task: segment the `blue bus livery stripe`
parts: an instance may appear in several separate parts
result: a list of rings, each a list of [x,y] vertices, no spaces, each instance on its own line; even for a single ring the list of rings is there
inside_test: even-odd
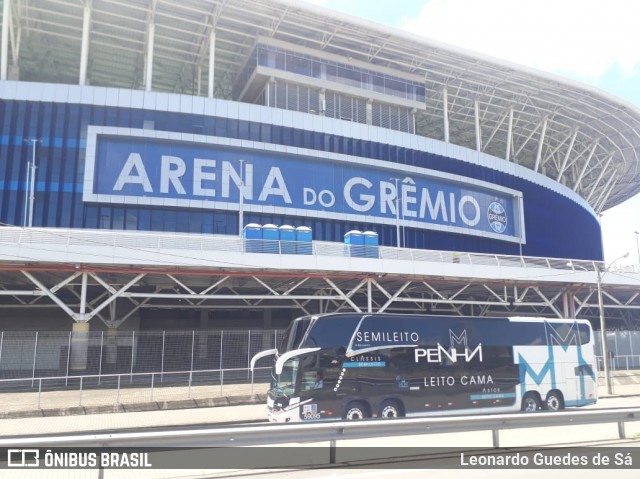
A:
[[[352,368],[373,367],[384,367],[386,366],[386,362],[382,361],[377,361],[379,362],[347,362],[343,363],[343,368]]]
[[[493,394],[475,394],[470,396],[471,401],[472,400],[479,400],[496,399],[515,398],[517,394],[513,393],[495,393]]]
[[[598,401],[595,399],[577,399],[579,400],[568,401],[570,400],[565,401],[565,406],[568,407],[576,407],[588,405],[593,404],[594,404]]]

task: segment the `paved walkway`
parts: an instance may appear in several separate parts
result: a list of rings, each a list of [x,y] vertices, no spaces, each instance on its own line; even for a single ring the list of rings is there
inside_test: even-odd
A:
[[[268,387],[266,383],[257,384],[239,384],[208,386],[145,388],[102,389],[96,388],[85,390],[80,389],[39,392],[0,392],[0,419],[7,418],[89,414],[116,412],[133,412],[218,406],[233,405],[260,402],[267,402],[265,397]]]

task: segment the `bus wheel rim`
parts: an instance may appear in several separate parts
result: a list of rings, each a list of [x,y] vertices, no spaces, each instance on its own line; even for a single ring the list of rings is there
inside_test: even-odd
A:
[[[385,407],[384,407],[382,411],[381,416],[384,418],[394,418],[398,417],[398,412],[395,406],[389,405]]]
[[[353,408],[349,409],[346,415],[346,416],[348,420],[359,419],[363,419],[364,415],[362,411],[358,408]]]
[[[526,398],[525,401],[525,411],[530,412],[536,411],[537,410],[537,406],[535,400],[532,398]]]
[[[547,408],[552,411],[556,411],[559,410],[560,403],[559,402],[558,398],[554,396],[552,396],[547,399]]]

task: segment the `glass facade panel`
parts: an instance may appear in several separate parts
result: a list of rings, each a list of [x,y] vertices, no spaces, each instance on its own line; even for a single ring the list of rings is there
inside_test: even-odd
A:
[[[421,102],[425,102],[425,88],[422,83],[381,73],[347,64],[342,64],[269,45],[259,44],[254,50],[238,78],[233,89],[233,98],[237,99],[249,80],[256,66],[264,66],[300,75],[324,80],[400,98]]]

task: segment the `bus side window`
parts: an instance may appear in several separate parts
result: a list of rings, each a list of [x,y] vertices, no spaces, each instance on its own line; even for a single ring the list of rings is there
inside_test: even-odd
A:
[[[301,386],[301,390],[306,391],[317,389],[322,389],[326,386],[328,382],[334,384],[340,371],[340,365],[336,358],[333,354],[322,353],[306,357],[303,361],[302,367]]]
[[[324,384],[323,373],[320,371],[304,371],[302,378],[302,390],[305,391],[317,389],[324,389]]]

